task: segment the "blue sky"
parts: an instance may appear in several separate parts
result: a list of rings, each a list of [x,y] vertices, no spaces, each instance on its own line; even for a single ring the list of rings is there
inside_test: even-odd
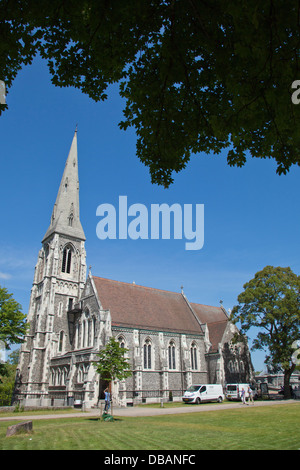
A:
[[[93,275],[179,292],[182,284],[189,301],[218,306],[220,299],[227,310],[234,306],[244,284],[266,265],[290,266],[296,274],[300,274],[299,248],[300,227],[299,214],[299,167],[293,167],[286,176],[276,176],[276,164],[270,160],[249,159],[244,168],[231,168],[227,166],[225,153],[218,156],[198,155],[193,157],[186,169],[176,175],[173,185],[168,189],[152,185],[148,170],[135,156],[136,137],[133,130],[121,131],[117,124],[122,118],[123,103],[115,86],[109,88],[107,102],[95,103],[79,91],[71,88],[61,89],[52,86],[46,63],[38,57],[32,65],[24,68],[18,75],[7,97],[8,110],[0,118],[1,163],[0,184],[1,211],[0,250],[0,285],[5,286],[23,306],[23,311],[27,312],[35,265],[43,236],[47,230],[60,181],[75,129],[78,123],[78,144],[81,220],[86,236],[87,266],[91,265]],[[95,229],[100,218],[95,216],[98,205],[105,203],[113,204],[117,208],[119,195],[127,195],[129,205],[140,202],[150,209],[150,204],[204,204],[204,247],[198,251],[185,251],[185,240],[98,240]],[[257,370],[263,369],[264,353],[252,353],[254,365]]]

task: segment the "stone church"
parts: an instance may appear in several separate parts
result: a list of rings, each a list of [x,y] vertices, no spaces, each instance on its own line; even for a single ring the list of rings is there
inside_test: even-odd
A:
[[[122,347],[127,348],[133,374],[125,380],[111,384],[114,402],[122,406],[131,405],[140,402],[174,399],[180,400],[184,390],[193,383],[210,383],[249,382],[253,381],[253,369],[248,347],[245,343],[232,344],[232,338],[237,329],[230,321],[227,313],[222,305],[215,307],[190,302],[183,292],[172,292],[98,277],[86,272],[85,236],[80,220],[77,145],[77,132],[75,132],[52,213],[49,227],[44,236],[35,269],[28,314],[29,330],[21,349],[15,388],[14,401],[33,406],[58,406],[84,403],[86,407],[96,406],[102,397],[106,384],[96,372],[92,362],[98,359],[96,355],[113,335]]]

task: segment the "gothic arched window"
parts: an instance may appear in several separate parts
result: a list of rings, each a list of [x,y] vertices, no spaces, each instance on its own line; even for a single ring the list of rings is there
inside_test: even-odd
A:
[[[68,372],[66,367],[64,367],[62,373],[62,382],[61,380],[62,384],[61,382],[62,385],[66,385],[66,383],[68,376]]]
[[[172,341],[171,341],[168,348],[169,367],[169,369],[176,369],[175,349],[175,343]]]
[[[57,371],[56,380],[56,385],[61,385],[61,371],[58,367]]]
[[[148,338],[145,342],[143,349],[144,357],[144,368],[147,369],[151,369],[151,342]]]
[[[59,337],[59,344],[58,351],[61,352],[62,352],[63,348],[64,336],[64,331],[61,331]]]
[[[88,322],[87,335],[87,345],[88,347],[91,346],[92,342],[92,319],[90,319],[86,322]]]
[[[79,365],[78,370],[77,379],[77,383],[81,383],[84,382],[84,369],[82,365]]]
[[[80,349],[80,342],[81,328],[81,324],[82,323],[78,322],[77,327],[77,349]]]
[[[121,348],[125,348],[125,340],[123,336],[119,336],[117,339],[119,343],[119,345]]]
[[[82,325],[82,347],[85,348],[86,344],[86,322],[87,321],[83,320]]]
[[[68,220],[68,225],[72,227],[74,215],[74,206],[72,202],[69,215]]]
[[[66,246],[63,251],[62,264],[62,269],[61,269],[63,273],[70,273],[71,271],[72,252],[73,251],[71,247],[70,246]]]
[[[197,348],[195,343],[192,343],[190,351],[191,355],[191,367],[193,370],[197,370],[198,369],[197,358]]]

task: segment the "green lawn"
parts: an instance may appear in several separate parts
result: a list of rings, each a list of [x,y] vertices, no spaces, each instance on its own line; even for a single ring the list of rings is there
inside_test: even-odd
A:
[[[11,417],[11,416],[15,417],[19,416],[21,421],[22,420],[24,415],[30,416],[39,415],[43,415],[52,414],[50,415],[59,414],[68,414],[77,413],[81,411],[81,409],[77,409],[73,408],[69,407],[71,408],[58,409],[60,408],[54,409],[42,409],[26,410],[22,411],[18,411],[0,412],[0,418],[5,417]]]
[[[300,449],[300,402],[287,405],[275,405],[267,407],[244,407],[239,409],[171,415],[137,418],[118,418],[113,422],[105,422],[86,417],[44,420],[34,420],[33,426],[34,434],[13,436],[9,438],[5,437],[7,427],[14,422],[0,422],[0,450],[34,449],[47,450],[62,449],[77,450],[86,449],[117,450],[169,450],[252,449],[267,450],[276,449],[295,450]]]

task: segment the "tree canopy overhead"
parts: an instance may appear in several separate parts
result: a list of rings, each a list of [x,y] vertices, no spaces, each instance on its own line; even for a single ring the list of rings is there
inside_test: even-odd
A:
[[[107,99],[106,90],[109,84],[119,82],[121,96],[125,99],[124,120],[119,124],[122,129],[134,126],[137,137],[137,157],[150,168],[152,182],[168,186],[172,181],[172,173],[184,169],[192,154],[202,152],[218,154],[226,148],[228,165],[244,166],[247,150],[252,157],[274,159],[277,163],[277,173],[286,173],[293,164],[300,165],[299,107],[292,102],[292,83],[300,77],[298,54],[300,43],[299,29],[300,6],[297,0],[161,0],[84,0],[47,1],[41,0],[0,0],[0,79],[5,81],[7,91],[21,66],[30,63],[37,52],[47,60],[54,85],[77,87],[96,101]]]

